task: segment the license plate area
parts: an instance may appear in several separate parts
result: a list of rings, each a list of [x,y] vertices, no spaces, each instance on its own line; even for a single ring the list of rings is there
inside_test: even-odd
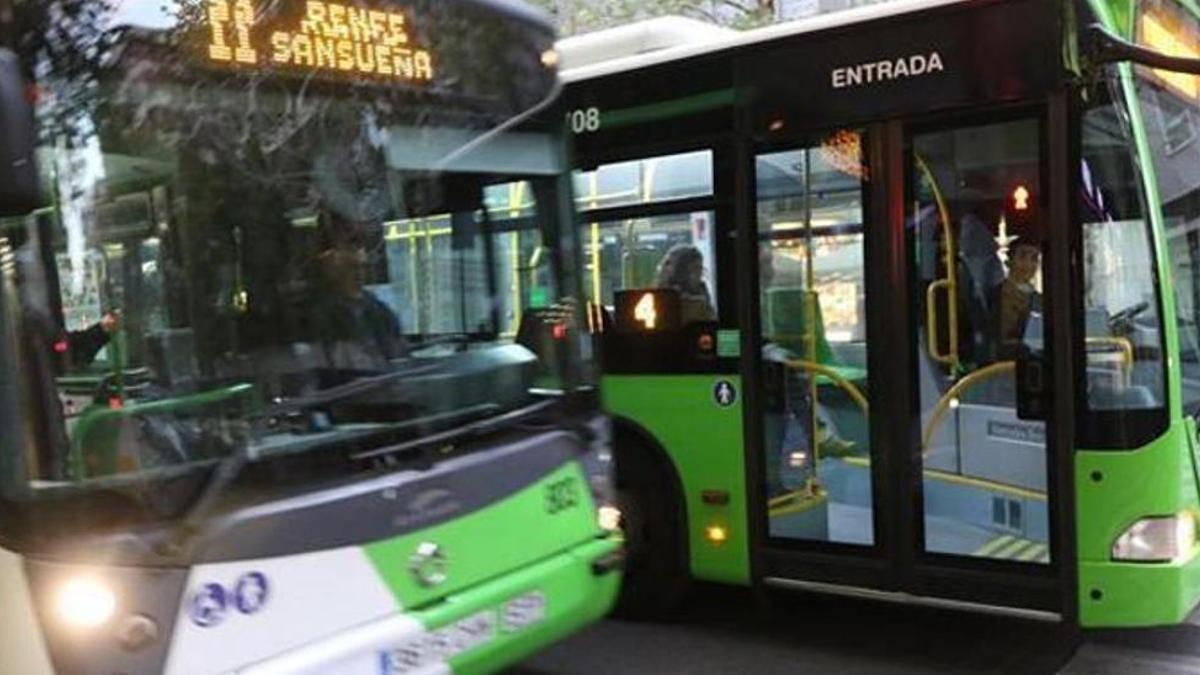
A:
[[[546,595],[540,591],[533,591],[514,598],[497,607],[488,608],[442,627],[414,637],[398,646],[379,653],[380,675],[417,675],[464,653],[475,650],[495,641],[499,635],[519,632],[544,621],[546,614]]]

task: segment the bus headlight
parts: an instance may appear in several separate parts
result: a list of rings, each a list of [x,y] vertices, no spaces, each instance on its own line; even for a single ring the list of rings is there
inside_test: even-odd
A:
[[[93,578],[82,577],[73,579],[63,585],[56,598],[58,616],[67,624],[77,628],[95,628],[107,622],[114,614],[116,607],[116,598],[109,586]]]
[[[1191,512],[1182,512],[1173,516],[1144,518],[1135,522],[1118,537],[1112,547],[1112,559],[1119,561],[1156,562],[1169,562],[1183,559],[1190,554],[1196,542],[1196,522]]]

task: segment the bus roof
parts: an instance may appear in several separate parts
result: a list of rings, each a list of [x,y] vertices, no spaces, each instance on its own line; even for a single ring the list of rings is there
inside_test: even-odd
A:
[[[560,74],[566,82],[575,82],[682,60],[744,46],[907,14],[942,6],[965,3],[970,0],[893,0],[886,2],[812,17],[747,31],[737,31],[682,17],[671,17],[649,20],[561,40],[557,45],[564,67]]]

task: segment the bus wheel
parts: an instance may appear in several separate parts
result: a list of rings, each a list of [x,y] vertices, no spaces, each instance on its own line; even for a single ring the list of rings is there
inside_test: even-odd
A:
[[[631,619],[650,619],[664,617],[677,605],[686,593],[690,581],[687,569],[687,547],[683,525],[685,518],[683,506],[672,475],[643,447],[624,445],[619,434],[617,440],[617,484],[627,556],[623,583],[616,610],[618,616]]]

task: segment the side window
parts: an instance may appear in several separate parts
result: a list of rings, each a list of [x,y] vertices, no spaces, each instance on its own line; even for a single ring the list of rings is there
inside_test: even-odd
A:
[[[1181,406],[1185,415],[1200,416],[1200,139],[1196,130],[1200,120],[1200,78],[1187,73],[1135,68],[1138,101],[1140,105],[1157,186],[1157,197],[1162,209],[1163,227],[1175,297]],[[1136,27],[1138,42],[1162,45],[1164,50],[1179,56],[1196,57],[1200,52],[1200,29],[1190,8],[1162,0],[1146,0],[1138,5]]]
[[[406,330],[420,333],[495,332],[510,339],[517,334],[523,310],[547,306],[554,296],[551,265],[538,224],[538,205],[531,182],[521,181],[487,186],[484,191],[484,211],[469,214],[443,214],[383,223],[388,272],[384,282],[368,288],[396,313]],[[470,218],[472,222],[465,229],[477,230],[473,236],[455,238],[452,218]],[[492,239],[490,247],[484,245],[484,223]],[[497,326],[492,326],[492,299],[495,298]],[[488,284],[495,284],[494,294]]]
[[[682,322],[717,320],[713,188],[713,153],[706,150],[603,165],[575,176],[576,200],[584,215],[585,293],[591,302],[612,306],[615,291],[643,288],[670,288],[680,292]],[[665,205],[679,206],[678,212],[672,209]]]
[[[431,334],[491,332],[487,286],[489,282],[483,248],[479,234],[464,241],[455,241],[452,217],[476,218],[476,214],[464,213],[390,222],[384,224],[390,268],[389,281],[368,286],[375,296],[390,306],[401,309],[400,319],[406,330]]]
[[[1085,447],[1135,447],[1150,440],[1160,429],[1165,397],[1161,315],[1151,236],[1140,173],[1131,154],[1132,140],[1124,108],[1112,100],[1099,100],[1082,118],[1082,158],[1079,195],[1084,273],[1082,296],[1083,363],[1086,374],[1086,413],[1080,426],[1080,443]]]

